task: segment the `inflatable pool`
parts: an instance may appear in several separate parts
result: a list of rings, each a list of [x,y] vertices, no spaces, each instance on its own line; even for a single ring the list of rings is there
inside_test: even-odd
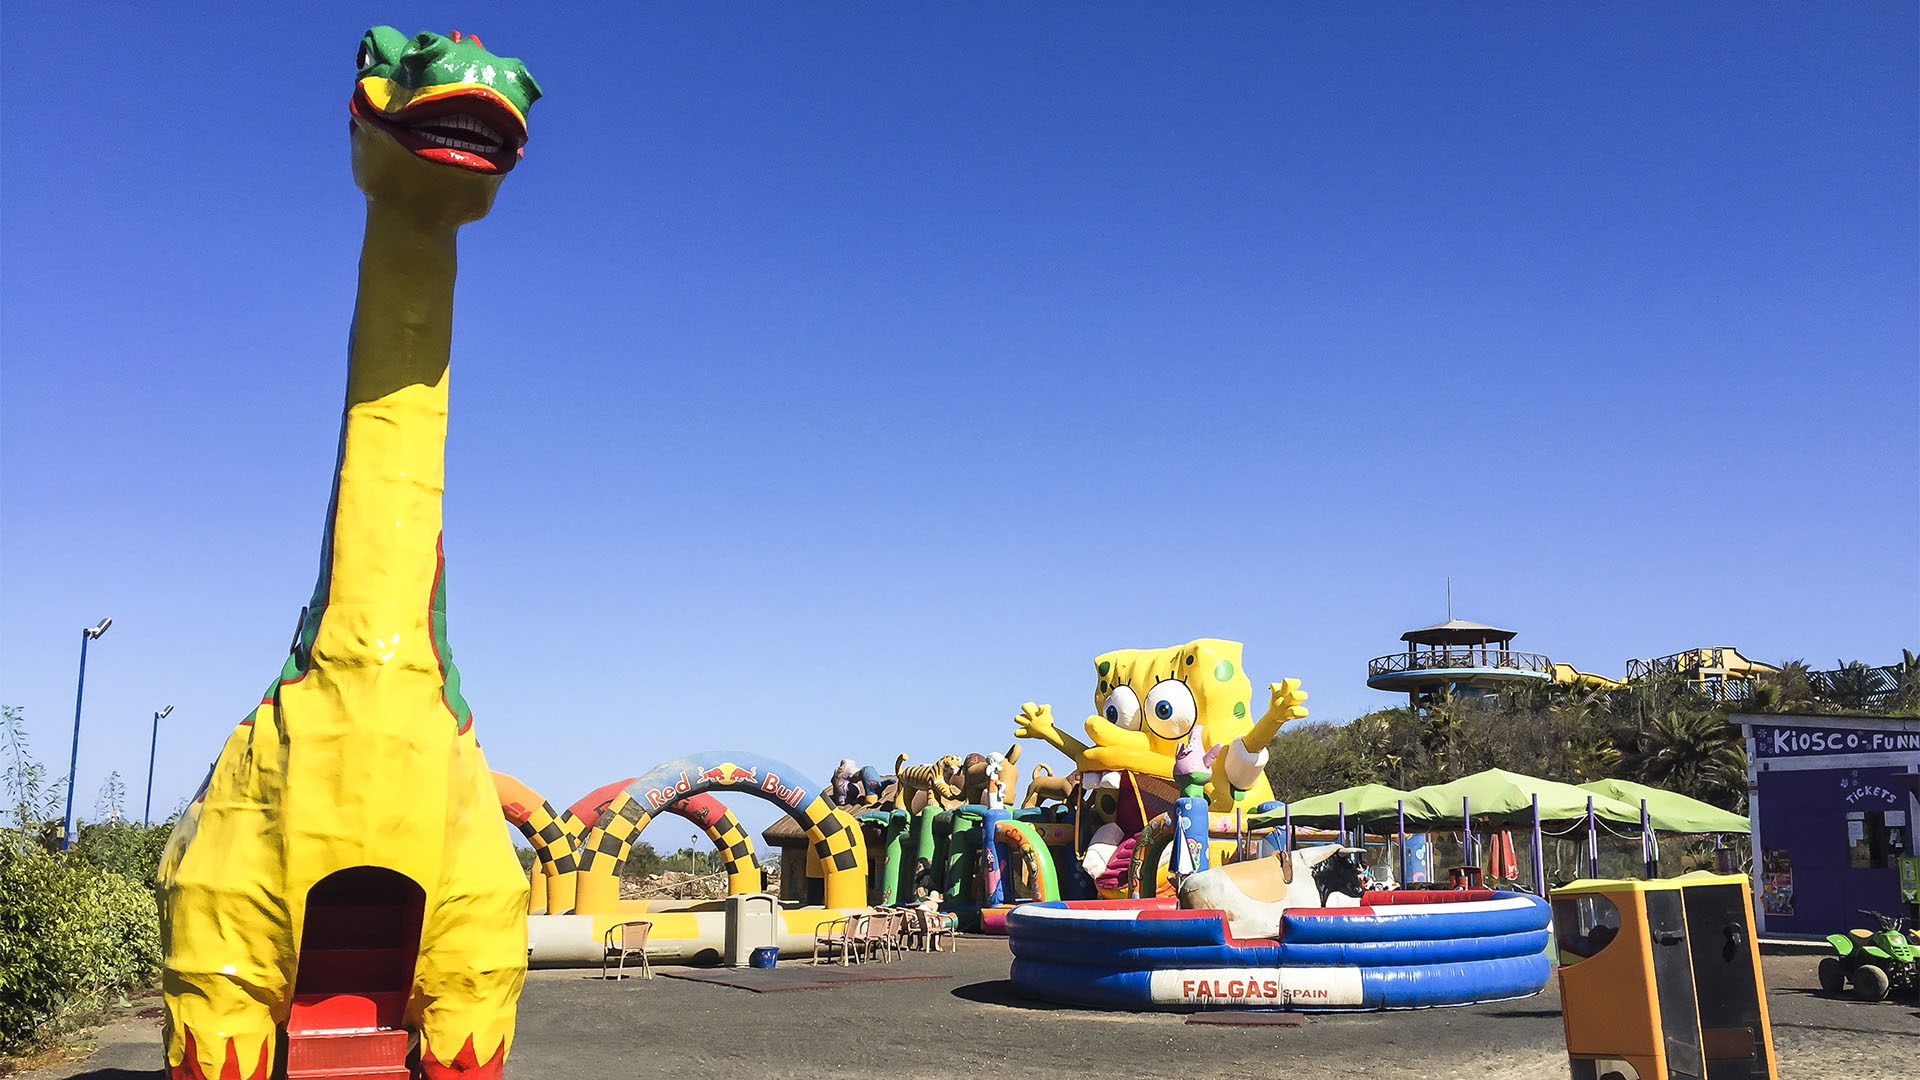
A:
[[[1006,924],[1014,957],[1010,979],[1019,992],[1037,999],[1098,1008],[1227,1007],[1310,1011],[1399,1009],[1462,1005],[1534,995],[1546,987],[1552,970],[1547,955],[1549,908],[1543,900],[1526,894],[1490,890],[1366,892],[1359,907],[1293,909],[1284,913],[1278,938],[1235,939],[1221,910],[1181,910],[1173,898],[1024,904],[1009,913]]]

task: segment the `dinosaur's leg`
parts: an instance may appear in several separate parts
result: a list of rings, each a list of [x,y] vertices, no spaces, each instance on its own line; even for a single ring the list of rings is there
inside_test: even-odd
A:
[[[439,904],[425,918],[414,986],[421,1043],[421,1064],[426,1080],[493,1080],[500,1077],[513,1035],[517,1001],[526,974],[526,911],[528,883],[498,821],[497,794],[471,731],[456,737],[448,792],[447,839]]]
[[[202,986],[191,986],[170,973],[167,981],[166,1006],[168,1080],[268,1080],[272,1052],[276,1026],[268,1006],[252,997],[234,980],[207,979]]]
[[[276,1008],[285,1002],[291,979],[291,914],[281,902],[284,867],[275,842],[262,843],[274,819],[273,798],[285,773],[272,703],[264,701],[227,739],[200,796],[177,823],[159,868],[168,1074],[171,1080],[265,1080],[269,1073],[276,1032]]]

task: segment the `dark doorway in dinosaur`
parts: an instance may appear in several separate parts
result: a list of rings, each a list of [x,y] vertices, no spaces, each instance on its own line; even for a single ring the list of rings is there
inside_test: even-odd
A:
[[[308,893],[304,928],[301,939],[289,1032],[400,1028],[412,984],[424,914],[424,893],[420,886],[400,873],[380,867],[360,866],[336,871],[317,882]]]

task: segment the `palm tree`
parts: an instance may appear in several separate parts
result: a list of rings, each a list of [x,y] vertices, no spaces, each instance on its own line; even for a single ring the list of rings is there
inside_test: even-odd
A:
[[[1394,730],[1389,714],[1373,713],[1356,718],[1342,728],[1340,741],[1343,752],[1349,756],[1349,772],[1357,777],[1355,783],[1383,782],[1398,787],[1404,766],[1402,756],[1395,752]]]
[[[1804,712],[1814,704],[1815,698],[1810,669],[1803,659],[1794,659],[1783,662],[1777,671],[1761,674],[1756,698],[1765,693],[1769,700],[1764,706],[1756,700],[1749,705],[1757,711],[1792,712]]]
[[[1635,780],[1699,798],[1727,797],[1733,757],[1721,753],[1731,749],[1739,753],[1739,788],[1745,789],[1744,748],[1737,731],[1718,712],[1669,708],[1654,718],[1625,751],[1625,763]]]
[[[1450,693],[1444,693],[1430,705],[1426,723],[1420,735],[1420,743],[1438,775],[1433,782],[1442,782],[1457,778],[1451,770],[1458,749],[1463,740],[1465,726],[1460,705]]]
[[[1745,813],[1747,809],[1748,777],[1748,762],[1744,742],[1735,742],[1715,749],[1710,760],[1704,777],[1706,789],[1699,797],[1738,813]]]
[[[1563,743],[1564,767],[1573,783],[1582,783],[1614,776],[1622,760],[1622,753],[1604,731],[1592,728],[1581,728],[1572,732]]]
[[[1523,683],[1508,686],[1499,690],[1497,706],[1501,712],[1539,712],[1547,709],[1558,695],[1559,687],[1549,683],[1530,680]]]
[[[1839,663],[1839,667],[1829,675],[1831,703],[1844,708],[1865,709],[1875,704],[1885,689],[1881,672],[1860,660]]]
[[[1891,711],[1920,715],[1920,656],[1903,648],[1902,658],[1895,670],[1895,687],[1889,707]]]

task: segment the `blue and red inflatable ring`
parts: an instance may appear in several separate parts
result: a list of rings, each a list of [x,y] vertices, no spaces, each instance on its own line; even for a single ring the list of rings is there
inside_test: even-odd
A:
[[[1528,996],[1544,990],[1552,972],[1547,955],[1549,908],[1543,900],[1523,893],[1486,890],[1367,892],[1360,907],[1293,909],[1284,914],[1278,939],[1235,939],[1220,910],[1179,910],[1174,899],[1029,903],[1015,908],[1006,919],[1014,959],[1010,978],[1018,992],[1035,999],[1107,1009],[1190,1007],[1266,1008],[1311,1011],[1396,1009],[1462,1005]]]

